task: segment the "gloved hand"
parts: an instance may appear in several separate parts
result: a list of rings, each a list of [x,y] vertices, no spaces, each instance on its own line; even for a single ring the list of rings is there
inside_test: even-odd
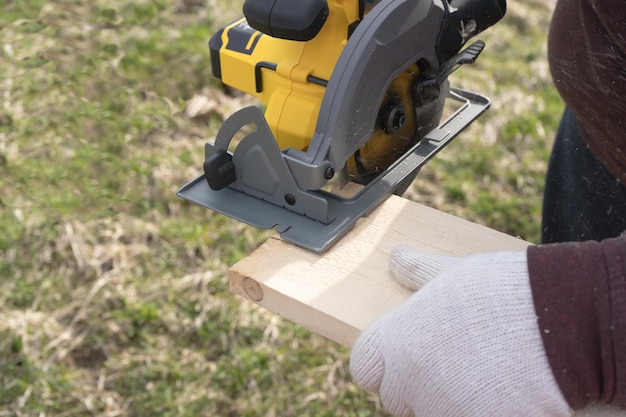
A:
[[[396,416],[452,417],[571,416],[571,412],[557,384],[547,360],[536,318],[528,275],[526,251],[518,251],[489,253],[459,258],[415,252],[407,248],[398,248],[393,251],[390,264],[393,275],[411,289],[421,289],[402,305],[371,324],[361,335],[352,351],[350,368],[355,381],[365,389],[379,393],[383,405]]]

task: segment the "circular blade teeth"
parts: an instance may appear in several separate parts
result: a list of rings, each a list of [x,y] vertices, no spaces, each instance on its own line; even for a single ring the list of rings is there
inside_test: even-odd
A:
[[[420,73],[417,65],[413,65],[393,80],[386,93],[379,111],[377,123],[371,137],[355,154],[347,163],[350,180],[360,184],[366,184],[389,166],[418,140],[417,135],[418,130],[413,100],[410,92],[413,79]]]

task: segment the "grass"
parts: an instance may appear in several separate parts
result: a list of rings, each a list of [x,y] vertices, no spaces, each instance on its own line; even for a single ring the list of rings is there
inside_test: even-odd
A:
[[[207,41],[213,30],[238,15],[238,4],[221,0],[59,0],[7,0],[0,15],[0,333],[0,416],[384,416],[375,397],[363,392],[349,379],[347,350],[228,293],[226,269],[257,246],[268,234],[183,202],[174,195],[177,188],[200,172],[203,142],[215,134],[225,116],[248,101],[245,97],[226,95],[210,74]],[[509,14],[503,22],[482,37],[489,45],[477,63],[454,74],[454,84],[491,96],[492,110],[424,168],[407,197],[532,241],[538,241],[542,184],[552,139],[562,105],[550,82],[545,59],[545,36],[552,2],[535,1],[509,5]]]

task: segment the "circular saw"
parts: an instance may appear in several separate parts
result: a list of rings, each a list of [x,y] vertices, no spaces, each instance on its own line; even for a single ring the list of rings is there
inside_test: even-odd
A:
[[[462,65],[474,63],[484,47],[482,40],[466,45],[470,39],[502,18],[507,7],[504,0],[247,0],[243,4],[243,17],[217,31],[209,41],[212,74],[227,85],[257,97],[263,105],[243,108],[226,119],[214,140],[206,143],[203,173],[177,191],[182,198],[258,227],[277,229],[286,240],[317,252],[324,251],[349,231],[355,222],[391,194],[400,192],[417,174],[420,168],[490,106],[489,100],[482,95],[449,87],[448,76]],[[358,184],[358,192],[345,197],[328,186],[334,182]],[[457,103],[451,116],[443,118],[445,104],[450,101]]]

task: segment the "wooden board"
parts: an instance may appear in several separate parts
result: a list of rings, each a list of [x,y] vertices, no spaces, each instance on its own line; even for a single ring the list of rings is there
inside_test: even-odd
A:
[[[391,250],[398,245],[405,245],[421,250],[450,255],[464,255],[479,252],[512,249],[523,249],[529,244],[524,241],[479,225],[396,196],[392,196],[368,216],[359,220],[355,229],[327,252],[320,255],[300,248],[281,240],[279,236],[271,238],[250,255],[239,262],[230,269],[229,276],[231,290],[294,322],[343,345],[350,347],[364,328],[375,319],[399,305],[412,294],[389,276],[388,261]]]

